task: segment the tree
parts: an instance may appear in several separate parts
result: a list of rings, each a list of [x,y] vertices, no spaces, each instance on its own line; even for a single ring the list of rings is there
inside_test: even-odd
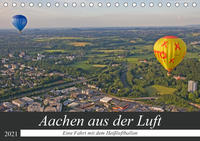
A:
[[[193,101],[196,99],[195,95],[193,93],[189,93],[188,95],[188,99],[192,100]]]

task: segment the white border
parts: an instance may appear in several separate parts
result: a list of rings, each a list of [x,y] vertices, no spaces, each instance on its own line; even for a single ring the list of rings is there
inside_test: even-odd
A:
[[[200,137],[200,132],[199,128],[198,130],[190,129],[192,130],[186,129],[188,130],[182,129],[177,130],[171,129],[173,130],[159,129],[139,130],[130,130],[126,129],[122,130],[104,129],[105,130],[99,129],[101,130],[87,129],[88,130],[82,129],[84,130],[79,129],[75,130],[76,129],[70,130],[71,129],[66,130],[60,129],[34,129],[36,130],[28,129],[21,129],[20,132],[20,137]],[[98,135],[100,134],[96,134],[100,132],[104,134]],[[95,134],[88,134],[90,133],[94,132],[93,133]],[[111,133],[113,134],[108,134]]]

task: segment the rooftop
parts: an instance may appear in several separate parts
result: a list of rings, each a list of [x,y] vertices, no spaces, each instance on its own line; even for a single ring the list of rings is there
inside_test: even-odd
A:
[[[103,97],[103,98],[99,100],[102,102],[107,103],[111,101],[113,99],[110,97]]]

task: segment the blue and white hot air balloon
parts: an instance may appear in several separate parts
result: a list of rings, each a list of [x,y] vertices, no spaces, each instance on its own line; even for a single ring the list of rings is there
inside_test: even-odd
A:
[[[27,18],[25,16],[21,15],[16,15],[12,17],[12,24],[16,27],[14,28],[19,29],[17,30],[21,33],[23,29],[24,29],[27,24]]]

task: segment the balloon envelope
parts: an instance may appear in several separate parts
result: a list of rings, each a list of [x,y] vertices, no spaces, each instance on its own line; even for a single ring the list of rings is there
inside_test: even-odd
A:
[[[21,15],[17,15],[13,16],[12,20],[12,24],[21,32],[25,27],[27,24],[27,18],[25,16]]]
[[[186,54],[186,46],[185,42],[181,39],[175,36],[166,36],[162,38],[158,39],[154,45],[154,53],[157,59],[165,69],[169,72],[171,72],[183,59]]]

